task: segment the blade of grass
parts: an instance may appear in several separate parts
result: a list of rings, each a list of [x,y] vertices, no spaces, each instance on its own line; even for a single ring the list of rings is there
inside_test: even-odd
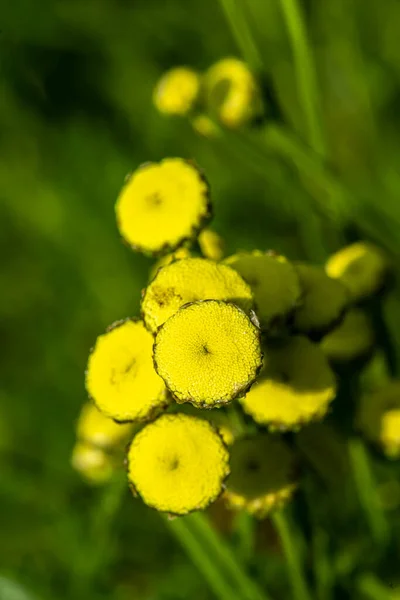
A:
[[[232,600],[236,593],[231,584],[223,574],[217,563],[211,555],[193,532],[187,522],[185,518],[177,518],[172,520],[167,517],[164,518],[166,524],[184,548],[206,580],[216,596],[221,600]]]
[[[364,573],[358,578],[357,582],[357,586],[358,590],[362,592],[363,595],[371,600],[393,600],[394,596],[390,589],[385,586],[378,580],[376,576],[371,573]]]
[[[251,68],[257,71],[262,70],[262,59],[255,43],[247,20],[239,0],[220,0],[220,4],[232,32],[234,38],[244,58]]]
[[[312,600],[304,574],[297,549],[297,545],[292,532],[292,528],[288,521],[287,515],[284,510],[279,510],[272,514],[271,518],[281,541],[287,564],[291,584],[293,592],[293,597],[297,600]]]
[[[280,0],[281,7],[291,44],[294,58],[297,81],[297,85],[307,127],[307,135],[309,144],[315,152],[322,156],[326,156],[326,147],[323,129],[321,122],[321,113],[315,68],[311,51],[307,37],[307,33],[302,12],[298,0]]]
[[[348,445],[349,455],[354,479],[358,496],[362,509],[373,539],[379,546],[384,546],[388,540],[389,534],[388,525],[376,491],[376,486],[365,447],[361,439],[353,437],[349,440]]]
[[[246,600],[268,600],[269,596],[265,591],[261,590],[257,584],[249,577],[229,547],[212,527],[205,516],[201,513],[194,513],[185,518],[191,525],[198,536],[207,546],[209,552],[213,554],[215,562],[220,564],[221,569],[225,571],[227,575],[234,585],[236,590],[236,598],[240,593],[240,597]]]

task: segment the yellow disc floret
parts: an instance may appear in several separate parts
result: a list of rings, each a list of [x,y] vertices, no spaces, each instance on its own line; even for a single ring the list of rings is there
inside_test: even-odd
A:
[[[357,426],[366,437],[372,442],[380,446],[386,455],[392,458],[400,458],[400,381],[393,380],[373,392],[366,394],[360,399],[357,416]]]
[[[90,402],[86,402],[82,407],[77,424],[77,438],[99,448],[113,448],[127,441],[133,430],[132,423],[121,424],[106,416],[98,409],[94,403]]]
[[[317,345],[306,338],[301,336],[295,336],[288,339],[279,341],[269,347],[266,352],[265,367],[259,378],[245,397],[240,399],[243,408],[258,423],[268,425],[272,428],[284,429],[297,429],[302,425],[311,421],[322,418],[326,413],[330,403],[336,395],[336,386],[335,377],[324,355]]]
[[[130,483],[146,504],[161,511],[183,516],[191,511],[204,509],[220,495],[224,480],[229,472],[228,462],[229,458],[228,452],[221,438],[209,422],[196,417],[180,414],[162,415],[152,423],[146,426],[135,436],[128,453],[128,475]]]
[[[253,74],[245,63],[235,58],[226,58],[215,63],[206,73],[204,80],[207,108],[221,123],[230,128],[236,128],[251,121],[262,114],[263,110],[260,88]]]
[[[389,262],[387,257],[381,249],[370,243],[364,242],[357,242],[340,250],[330,257],[326,264],[326,271],[330,277],[339,278],[348,288],[353,301],[357,301],[369,296],[379,291],[383,286],[389,267]]]
[[[157,109],[162,113],[167,114],[184,116],[192,110],[198,98],[200,90],[200,76],[194,70],[184,67],[178,67],[171,69],[164,74],[158,82],[153,93],[153,101]]]
[[[257,315],[262,329],[271,329],[279,328],[283,321],[299,302],[301,295],[301,289],[298,275],[293,265],[283,257],[257,251],[239,253],[228,258],[224,262],[236,270],[250,286],[253,292]]]
[[[169,158],[157,163],[147,163],[134,172],[121,191],[116,204],[117,223],[122,237],[134,248],[150,254],[172,251],[182,244],[185,240],[193,238],[210,217],[209,191],[207,183],[194,164],[179,158]]]
[[[183,245],[174,252],[165,255],[158,259],[151,269],[150,271],[149,278],[150,282],[153,279],[159,269],[168,265],[177,260],[180,260],[184,258],[189,258],[191,255],[190,249]]]
[[[349,302],[349,293],[347,289],[341,281],[330,277],[326,273],[321,267],[307,264],[297,264],[296,269],[299,277],[302,290],[302,303],[295,311],[293,317],[293,326],[296,331],[313,335],[319,335],[327,331],[342,318]]]
[[[110,480],[115,470],[116,465],[114,459],[101,448],[95,446],[85,441],[78,441],[75,445],[72,453],[71,464],[73,468],[77,471],[91,484],[103,484]]]
[[[236,441],[230,449],[230,465],[231,471],[224,497],[230,507],[237,509],[243,509],[261,519],[274,510],[281,507],[291,499],[297,486],[295,475],[295,457],[289,447],[281,440],[266,434],[260,434],[251,438],[246,438]]]
[[[348,362],[368,355],[372,349],[375,341],[375,335],[370,318],[364,311],[358,308],[353,308],[348,311],[340,325],[322,339],[320,346],[326,356],[333,362]]]
[[[203,256],[212,260],[218,261],[222,260],[224,253],[224,242],[222,238],[214,231],[206,227],[200,234],[198,238],[198,242]]]
[[[262,364],[262,355],[258,330],[242,310],[233,304],[211,300],[191,304],[182,308],[161,327],[156,336],[154,350],[154,359],[157,371],[179,403],[187,401],[199,406],[210,407],[227,403],[245,391],[255,379]]]
[[[166,404],[166,391],[162,380],[154,370],[152,355],[153,338],[150,333],[146,330],[142,321],[127,320],[118,324],[105,334],[98,337],[94,348],[89,358],[86,376],[86,384],[87,390],[97,406],[104,414],[118,421],[136,421],[148,418],[156,408],[160,408]]]
[[[251,290],[249,286],[235,270],[226,265],[218,264],[211,260],[200,258],[189,258],[174,262],[160,270],[147,288],[142,301],[142,311],[144,320],[149,330],[154,332],[184,304],[200,300],[211,299],[230,301],[234,302],[247,312],[251,310],[253,302]]]

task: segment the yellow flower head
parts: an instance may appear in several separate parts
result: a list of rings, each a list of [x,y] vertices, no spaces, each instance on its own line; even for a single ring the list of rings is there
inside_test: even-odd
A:
[[[220,495],[224,480],[229,472],[229,456],[223,441],[209,422],[192,416],[181,414],[168,414],[160,417],[152,423],[147,425],[135,436],[128,453],[128,476],[135,492],[139,494],[145,503],[157,510],[183,516],[191,511],[204,509]]]
[[[266,350],[266,365],[258,380],[244,398],[239,399],[243,408],[257,423],[268,425],[273,429],[297,429],[302,425],[314,420],[321,419],[326,413],[330,403],[336,395],[336,386],[335,377],[324,355],[317,345],[301,335],[277,342]]]
[[[166,390],[162,380],[155,372],[152,357],[153,338],[150,333],[146,330],[142,321],[127,320],[118,323],[106,333],[98,337],[89,359],[86,375],[86,386],[89,394],[99,409],[106,415],[118,421],[137,421],[145,419],[152,415],[155,409],[160,408],[166,405]]]
[[[145,291],[141,307],[144,320],[148,329],[155,333],[158,328],[182,306],[187,303],[207,299],[225,300],[234,302],[247,312],[251,310],[253,302],[252,292],[250,288],[235,270],[225,265],[203,258],[189,258],[174,262],[160,270]]]
[[[341,324],[323,338],[320,344],[320,346],[325,355],[333,362],[348,362],[366,356],[372,350],[375,340],[375,334],[370,320],[367,314],[362,310],[357,308],[353,308],[347,312]]]
[[[360,430],[371,442],[375,443],[381,447],[386,455],[392,458],[400,458],[400,381],[394,380],[388,383],[383,387],[361,397],[356,418],[357,425]]]
[[[206,138],[215,138],[219,136],[220,130],[212,119],[208,116],[204,114],[200,114],[191,119],[192,126],[196,133]]]
[[[233,304],[211,300],[186,305],[170,318],[159,330],[156,336],[154,348],[154,360],[157,371],[178,402],[190,402],[196,406],[209,407],[227,403],[241,394],[253,383],[262,365],[262,355],[258,330],[242,310]]]
[[[269,330],[279,328],[284,320],[299,302],[301,295],[301,289],[299,279],[295,267],[283,257],[257,251],[251,252],[242,252],[228,258],[223,261],[237,271],[250,286],[253,291],[257,314],[262,329]]]
[[[117,423],[112,419],[106,416],[91,402],[86,402],[83,406],[80,413],[77,425],[77,436],[79,440],[86,442],[96,447],[103,448],[113,448],[127,441],[133,430],[132,423],[121,424]]]
[[[260,88],[253,74],[245,63],[235,58],[225,58],[212,65],[205,75],[204,80],[206,104],[209,110],[224,126],[231,128],[236,128],[253,120],[262,115],[263,107]]]
[[[74,447],[71,460],[72,467],[82,475],[89,483],[96,484],[103,484],[110,480],[115,470],[116,466],[112,457],[106,453],[103,449],[95,446],[85,441],[78,441]]]
[[[329,277],[323,269],[317,266],[306,264],[297,264],[296,267],[303,293],[302,296],[302,303],[295,311],[293,317],[293,325],[295,330],[301,333],[306,333],[312,335],[320,335],[326,332],[342,318],[349,302],[349,293],[347,289],[341,281]]]
[[[117,223],[122,236],[133,248],[149,254],[163,253],[174,250],[186,240],[193,238],[210,218],[209,188],[204,178],[194,164],[179,158],[168,158],[158,163],[146,163],[133,173],[123,188],[117,200],[116,207]]]
[[[189,113],[194,107],[198,99],[200,91],[200,77],[194,70],[184,67],[178,67],[169,70],[164,74],[158,82],[153,93],[153,101],[157,109],[162,113],[172,115],[178,115],[183,116]]]
[[[230,450],[230,465],[231,473],[227,483],[227,488],[223,495],[229,506],[235,509],[243,509],[259,518],[263,518],[272,511],[281,507],[291,499],[297,486],[295,475],[295,460],[294,455],[288,446],[281,440],[266,434],[259,434],[251,438],[244,438],[235,442]]]
[[[214,231],[212,229],[206,228],[200,234],[198,238],[198,242],[200,246],[201,251],[204,257],[208,258],[215,261],[221,261],[224,255],[224,240]]]
[[[158,259],[151,269],[149,278],[150,282],[155,276],[159,269],[170,264],[175,261],[191,257],[191,251],[186,246],[182,246],[175,251],[171,253],[165,255]]]
[[[330,257],[326,264],[326,271],[330,277],[339,278],[348,287],[352,301],[358,301],[377,292],[382,288],[389,269],[389,262],[387,257],[383,251],[379,248],[370,243],[364,242],[357,242],[340,250]]]

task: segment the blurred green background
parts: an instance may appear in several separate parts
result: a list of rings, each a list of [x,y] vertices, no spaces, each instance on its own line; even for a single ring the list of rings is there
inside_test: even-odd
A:
[[[320,261],[347,240],[362,236],[376,241],[396,259],[400,254],[400,3],[396,0],[307,0],[303,3],[318,75],[322,127],[328,142],[330,169],[349,192],[342,204],[313,179],[314,166],[303,172],[286,156],[267,148],[252,155],[246,151],[248,139],[261,147],[262,134],[256,132],[215,141],[198,136],[188,121],[161,117],[150,103],[154,83],[166,69],[182,63],[203,71],[221,57],[241,54],[218,2],[207,0],[42,0],[38,3],[22,0],[2,4],[0,40],[0,328],[1,334],[0,449],[0,600],[134,598],[153,600],[206,599],[212,597],[207,586],[157,514],[126,493],[120,509],[115,511],[113,491],[88,487],[70,467],[70,456],[75,437],[74,424],[84,398],[84,371],[88,353],[97,335],[115,320],[138,313],[141,289],[145,286],[151,260],[135,254],[121,243],[114,220],[114,203],[126,174],[142,162],[172,156],[193,157],[203,168],[211,185],[215,212],[214,228],[227,240],[228,252],[240,248],[273,248],[293,259]],[[296,71],[279,1],[241,0],[262,59],[262,70],[275,101],[273,110],[296,139],[307,146],[304,114],[296,82]],[[362,517],[350,528],[345,507],[333,524],[322,500],[318,515],[318,545],[336,545],[341,582],[335,593],[337,598],[358,597],[349,582],[363,563],[389,585],[398,572],[399,544],[370,567]],[[276,598],[287,598],[284,563],[273,540],[251,560],[250,572],[276,590]],[[400,312],[396,289],[385,309],[396,349],[400,339]],[[393,479],[393,467],[375,458],[383,480]],[[398,509],[390,514],[394,531],[400,531]],[[333,543],[330,537],[339,526],[344,534]]]

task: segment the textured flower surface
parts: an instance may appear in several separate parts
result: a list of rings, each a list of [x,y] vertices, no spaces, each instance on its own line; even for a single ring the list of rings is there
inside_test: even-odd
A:
[[[231,301],[235,303],[248,313],[251,309],[253,304],[253,297],[250,287],[235,270],[225,265],[203,258],[189,258],[174,262],[160,270],[147,288],[142,301],[142,314],[147,327],[150,331],[154,332],[184,304],[200,300],[211,299]]]
[[[262,355],[258,330],[242,310],[233,304],[211,300],[191,304],[182,308],[161,327],[156,336],[154,348],[154,359],[157,371],[179,403],[187,401],[199,406],[213,406],[227,403],[244,392],[254,381],[262,365]]]
[[[364,311],[358,308],[353,308],[347,312],[341,324],[323,338],[321,342],[320,346],[326,356],[333,362],[346,362],[368,355],[374,344],[375,340],[375,335],[370,318]]]
[[[212,65],[205,75],[205,94],[207,106],[211,114],[227,127],[236,128],[249,122],[262,114],[263,108],[259,86],[253,74],[245,63],[235,58],[225,58]]]
[[[117,423],[112,419],[106,416],[91,402],[86,402],[82,408],[77,424],[77,439],[87,442],[95,446],[103,448],[111,448],[122,443],[128,439],[133,430],[132,423],[121,424]]]
[[[154,278],[156,274],[159,269],[168,265],[178,260],[191,257],[191,253],[190,249],[185,246],[182,246],[175,251],[162,256],[157,260],[153,266],[150,271],[149,278],[150,282]]]
[[[300,426],[313,420],[321,418],[326,414],[330,403],[336,395],[336,386],[335,377],[324,355],[317,345],[306,338],[301,336],[295,336],[269,346],[266,351],[265,367],[259,378],[245,397],[240,399],[243,408],[258,423],[268,425],[273,428],[286,429],[296,429]]]
[[[293,325],[295,330],[301,333],[318,334],[325,332],[331,328],[344,314],[349,302],[349,293],[346,287],[340,280],[329,277],[321,267],[307,264],[296,264],[296,270],[299,277],[302,290],[302,303],[295,311],[293,317]]]
[[[186,240],[194,237],[210,217],[209,190],[208,185],[194,164],[179,158],[168,158],[158,163],[146,163],[133,173],[121,191],[116,204],[117,223],[122,237],[134,248],[146,253],[155,254],[174,250]]]
[[[183,116],[190,112],[193,108],[198,98],[200,90],[200,76],[193,70],[186,67],[177,67],[171,69],[164,74],[158,82],[153,93],[153,101],[157,109],[164,114],[178,115]]]
[[[295,478],[295,460],[294,455],[290,449],[282,440],[267,434],[259,434],[254,437],[246,438],[236,441],[230,449],[230,465],[231,471],[224,497],[230,507],[237,509],[244,509],[248,512],[262,518],[272,511],[280,507],[291,499],[297,486]]]
[[[152,423],[145,426],[135,437],[128,451],[128,475],[130,483],[146,504],[160,511],[183,515],[194,510],[204,509],[220,495],[223,483],[229,472],[229,457],[228,452],[220,436],[209,422],[192,416],[181,414],[162,415]]]
[[[283,257],[257,251],[244,252],[228,257],[224,262],[236,270],[250,286],[253,292],[257,313],[262,328],[267,329],[276,325],[279,326],[283,320],[295,307],[299,302],[301,295],[301,289],[299,279],[296,271],[292,264]]]
[[[361,397],[357,413],[356,422],[358,427],[366,437],[366,438],[380,446],[386,455],[390,457],[396,458],[400,457],[400,381],[396,380],[392,380],[382,387]]]
[[[223,259],[224,253],[224,242],[220,235],[213,230],[206,227],[199,235],[198,240],[202,254],[207,258],[212,260],[219,261]]]
[[[330,277],[341,279],[349,290],[353,301],[357,301],[369,296],[379,291],[382,287],[389,269],[389,262],[385,253],[379,248],[370,243],[364,242],[357,242],[340,250],[329,258],[326,264],[326,271]]]
[[[104,414],[118,421],[133,421],[147,419],[156,408],[160,408],[166,404],[166,391],[162,379],[155,373],[152,357],[152,351],[153,339],[150,333],[146,330],[142,321],[127,320],[116,324],[109,332],[98,337],[89,359],[86,376],[86,384],[87,390],[97,406]]]

